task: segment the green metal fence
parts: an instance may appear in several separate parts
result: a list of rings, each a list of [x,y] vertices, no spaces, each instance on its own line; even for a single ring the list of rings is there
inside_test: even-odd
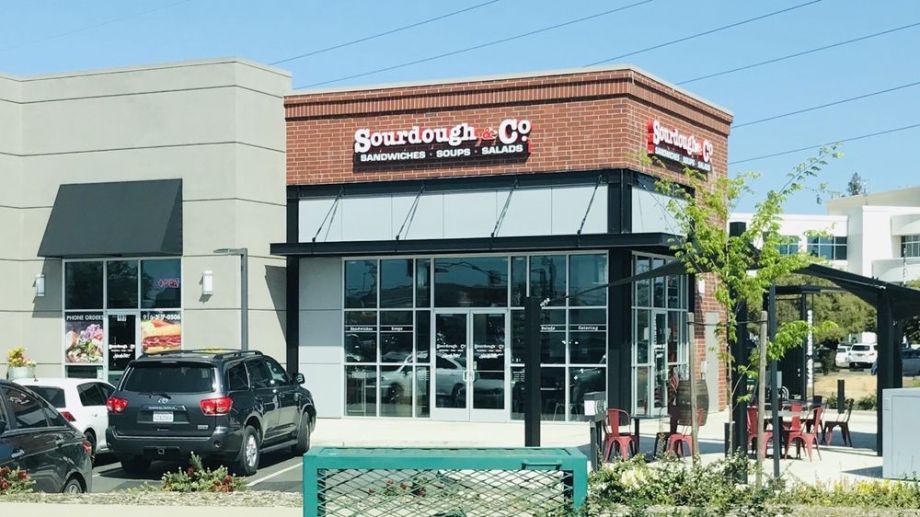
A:
[[[583,507],[587,492],[587,457],[574,448],[344,448],[316,447],[303,456],[304,517],[323,516],[425,516],[454,517],[493,516],[546,516],[569,515]]]

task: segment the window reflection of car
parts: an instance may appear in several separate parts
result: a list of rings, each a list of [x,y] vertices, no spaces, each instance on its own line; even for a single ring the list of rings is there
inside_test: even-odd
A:
[[[911,349],[902,350],[902,374],[905,376],[916,376],[920,375],[920,351]]]

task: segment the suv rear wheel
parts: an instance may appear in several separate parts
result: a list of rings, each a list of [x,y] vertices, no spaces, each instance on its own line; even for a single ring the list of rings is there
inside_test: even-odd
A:
[[[147,471],[152,461],[142,456],[133,456],[131,457],[124,457],[120,459],[122,469],[130,475],[142,475]]]
[[[260,457],[260,439],[258,431],[252,425],[248,425],[244,428],[241,445],[241,449],[234,469],[241,475],[249,476],[255,474],[258,468]]]

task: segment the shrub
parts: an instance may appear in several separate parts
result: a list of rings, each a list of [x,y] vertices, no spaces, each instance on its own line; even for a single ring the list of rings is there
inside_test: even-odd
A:
[[[819,483],[815,485],[799,484],[787,491],[777,495],[777,499],[789,504],[817,506],[901,508],[920,509],[920,485],[916,482],[876,480],[864,480],[856,482],[839,481],[831,484]]]
[[[616,505],[625,505],[636,511],[655,505],[688,507],[704,510],[708,513],[723,514],[733,509],[743,513],[761,511],[771,496],[773,487],[759,488],[749,485],[736,484],[737,475],[752,472],[751,464],[743,455],[705,465],[688,466],[674,457],[665,457],[653,465],[647,465],[642,455],[632,459],[610,464],[590,477],[589,506],[596,511]]]
[[[191,465],[185,469],[180,469],[175,472],[167,472],[161,477],[163,491],[176,492],[222,492],[226,493],[246,490],[246,485],[243,479],[228,473],[227,468],[222,466],[216,469],[204,468],[200,458],[193,453],[190,460]]]
[[[34,483],[27,471],[19,469],[12,469],[8,467],[0,467],[0,495],[14,494],[31,492],[33,487]]]
[[[36,362],[25,355],[25,348],[21,346],[10,349],[7,353],[7,360],[9,368],[22,367],[32,367],[36,366]]]
[[[876,409],[877,403],[877,398],[875,394],[869,394],[861,398],[856,401],[856,409],[863,410],[871,410]]]

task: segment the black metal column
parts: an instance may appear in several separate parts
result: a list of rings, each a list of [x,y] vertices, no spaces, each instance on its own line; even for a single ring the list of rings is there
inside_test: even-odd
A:
[[[631,412],[632,404],[632,353],[632,316],[631,303],[632,283],[608,288],[608,307],[607,326],[608,332],[607,407],[621,409]],[[631,251],[623,249],[616,249],[608,251],[609,281],[613,282],[631,275]]]
[[[541,353],[540,330],[540,298],[535,296],[529,296],[525,298],[524,313],[524,336],[525,356],[524,367],[525,387],[524,391],[525,413],[524,417],[525,429],[525,447],[538,447],[541,443],[540,429],[541,419],[541,374],[540,367]]]
[[[299,369],[299,298],[300,288],[299,283],[300,257],[287,257],[285,271],[286,283],[285,325],[286,363],[288,374],[295,375]],[[299,232],[298,226],[299,212],[299,198],[289,198],[287,202],[286,219],[286,240],[289,244],[298,242]]]
[[[893,322],[891,307],[891,301],[889,293],[884,289],[879,292],[877,308],[877,420],[876,453],[881,457],[883,450],[883,435],[882,406],[883,390],[894,387],[895,363],[895,357],[900,354],[899,344],[894,341]]]

